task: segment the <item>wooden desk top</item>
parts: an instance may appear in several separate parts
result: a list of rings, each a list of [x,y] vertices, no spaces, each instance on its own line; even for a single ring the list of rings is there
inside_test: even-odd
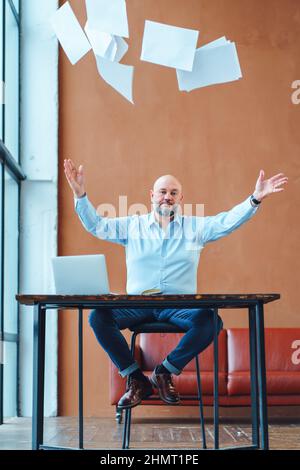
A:
[[[200,294],[186,295],[182,294],[174,295],[154,295],[156,296],[114,294],[104,295],[66,295],[44,294],[40,295],[36,294],[17,294],[16,298],[19,303],[25,305],[32,305],[39,304],[56,307],[76,307],[81,306],[85,308],[95,304],[105,306],[112,308],[119,308],[123,306],[138,307],[151,307],[155,308],[180,307],[193,307],[208,306],[222,308],[236,308],[253,305],[259,301],[264,304],[280,299],[280,294],[276,293],[254,294]]]

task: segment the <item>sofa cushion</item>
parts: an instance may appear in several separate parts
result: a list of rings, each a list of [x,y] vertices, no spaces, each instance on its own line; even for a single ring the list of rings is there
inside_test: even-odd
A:
[[[186,395],[191,395],[197,396],[197,379],[195,371],[188,371],[184,370],[179,376],[173,376],[174,383],[177,389],[181,396]],[[213,371],[200,371],[202,394],[205,395],[213,395],[214,387],[214,375]],[[219,372],[218,376],[219,378],[219,395],[227,395],[227,373],[223,372]]]
[[[183,334],[171,333],[166,334],[154,333],[142,334],[138,335],[138,341],[136,347],[136,359],[142,369],[146,375],[150,375],[157,364],[161,362],[172,349],[176,347]],[[202,391],[203,395],[209,395],[213,394],[213,345],[210,345],[199,357]],[[174,376],[174,381],[180,394],[185,395],[197,395],[197,381],[195,371],[195,362],[193,359],[184,369],[182,373],[178,376]],[[219,395],[227,394],[227,337],[226,330],[222,330],[219,335]],[[111,361],[110,368],[110,400],[111,404],[116,404],[125,391],[126,384],[126,380],[121,377],[113,363]]]
[[[152,371],[156,365],[162,362],[166,357],[176,346],[184,334],[178,333],[153,333],[143,334],[143,333],[139,335],[139,340],[142,369],[146,371]],[[219,347],[219,372],[227,372],[227,337],[226,330],[222,330],[219,335],[219,339],[218,343]],[[213,343],[208,348],[199,355],[200,371],[213,371]],[[184,369],[184,371],[195,371],[196,369],[194,358]]]
[[[268,395],[281,395],[296,394],[300,393],[300,360],[298,352],[300,349],[300,328],[265,328],[265,335],[266,366],[267,372],[267,391]],[[228,338],[228,395],[246,395],[250,394],[249,352],[249,329],[236,328],[227,330]]]
[[[197,396],[197,380],[195,372],[189,371],[185,371],[178,376],[173,376],[175,386],[181,396],[181,399],[184,400],[184,396]],[[121,377],[118,372],[116,367],[111,362],[110,373],[110,404],[117,404],[122,395],[125,393],[126,385],[126,379]],[[214,376],[212,371],[204,371],[201,375],[201,383],[203,396],[207,395],[212,397],[213,393]],[[222,396],[227,395],[227,390],[226,373],[219,373],[219,395]],[[148,371],[144,373],[149,377],[152,372]],[[150,401],[149,404],[156,404],[156,402]],[[155,395],[158,395],[157,390],[155,390]]]

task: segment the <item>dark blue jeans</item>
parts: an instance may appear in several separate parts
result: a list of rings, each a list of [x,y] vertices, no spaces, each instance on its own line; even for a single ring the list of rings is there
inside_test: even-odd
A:
[[[184,367],[198,354],[208,347],[213,340],[213,309],[200,309],[97,309],[90,312],[89,321],[99,343],[107,353],[112,361],[119,370],[120,375],[123,377],[127,376],[139,367],[132,357],[126,340],[120,331],[129,327],[132,327],[145,322],[168,322],[178,326],[186,331],[185,335],[181,339],[175,349],[167,355],[162,364],[173,374],[179,375]],[[223,327],[223,323],[220,317],[218,317],[218,334]]]

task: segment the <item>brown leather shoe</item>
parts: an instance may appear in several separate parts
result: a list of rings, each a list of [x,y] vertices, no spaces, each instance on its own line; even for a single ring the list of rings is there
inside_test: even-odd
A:
[[[140,381],[136,379],[132,378],[130,382],[129,386],[126,392],[119,401],[117,406],[119,409],[123,409],[132,408],[140,404],[142,400],[150,396],[154,393],[152,386],[149,380],[145,381]]]
[[[180,397],[174,386],[172,379],[172,375],[167,373],[161,374],[157,374],[155,369],[150,377],[150,381],[153,386],[158,389],[159,397],[166,403],[172,405],[180,403]]]

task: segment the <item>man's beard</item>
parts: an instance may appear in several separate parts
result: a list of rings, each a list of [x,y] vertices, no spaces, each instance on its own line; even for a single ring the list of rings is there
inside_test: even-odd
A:
[[[155,210],[160,216],[172,218],[175,214],[177,211],[177,205],[175,205],[171,207],[167,207],[165,206],[163,207],[159,205],[155,205]]]

